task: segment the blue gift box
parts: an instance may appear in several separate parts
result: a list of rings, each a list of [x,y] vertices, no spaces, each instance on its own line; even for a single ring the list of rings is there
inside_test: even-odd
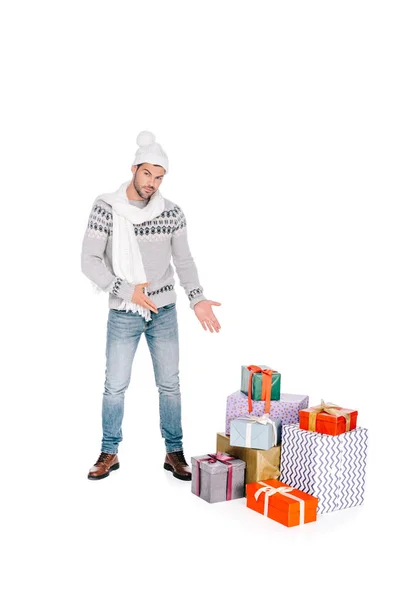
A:
[[[235,446],[251,448],[263,450],[267,450],[281,442],[281,420],[277,419],[271,418],[266,415],[260,417],[244,416],[232,420],[230,426],[230,445]]]

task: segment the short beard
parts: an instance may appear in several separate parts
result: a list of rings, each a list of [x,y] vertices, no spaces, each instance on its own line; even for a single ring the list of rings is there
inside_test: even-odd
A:
[[[137,187],[136,182],[136,178],[134,178],[134,180],[132,182],[135,189],[139,196],[144,199],[147,199],[147,196],[143,196],[139,188]]]

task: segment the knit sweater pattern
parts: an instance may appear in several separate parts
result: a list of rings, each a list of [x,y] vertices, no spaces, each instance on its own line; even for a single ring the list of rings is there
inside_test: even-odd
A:
[[[181,285],[185,291],[192,309],[199,302],[206,299],[199,281],[198,272],[188,244],[186,217],[180,207],[166,198],[164,211],[154,219],[140,224],[132,224],[138,243],[149,284],[146,289],[149,297],[158,308],[176,302],[175,280],[172,259]],[[102,290],[109,293],[108,307],[117,310],[122,300],[131,301],[135,286],[126,280],[116,276],[113,271],[112,258],[113,217],[111,206],[103,200],[96,200],[92,206],[82,244],[81,259],[81,268],[83,273]],[[130,204],[143,208],[150,201],[130,200]]]

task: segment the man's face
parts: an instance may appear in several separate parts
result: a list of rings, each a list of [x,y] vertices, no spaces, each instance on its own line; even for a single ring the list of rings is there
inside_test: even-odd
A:
[[[143,163],[138,170],[137,165],[131,166],[132,173],[135,175],[134,180],[134,185],[137,192],[143,199],[149,198],[158,188],[161,184],[166,170],[162,167],[153,165],[149,163]]]

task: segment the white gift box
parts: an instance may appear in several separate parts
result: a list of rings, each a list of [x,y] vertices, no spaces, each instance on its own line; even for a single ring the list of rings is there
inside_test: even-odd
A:
[[[318,498],[318,513],[325,513],[361,505],[364,500],[364,495],[368,434],[368,430],[361,427],[336,436],[327,435],[300,429],[298,425],[292,424],[282,426],[281,461],[281,473],[280,480],[288,485],[299,489]]]

